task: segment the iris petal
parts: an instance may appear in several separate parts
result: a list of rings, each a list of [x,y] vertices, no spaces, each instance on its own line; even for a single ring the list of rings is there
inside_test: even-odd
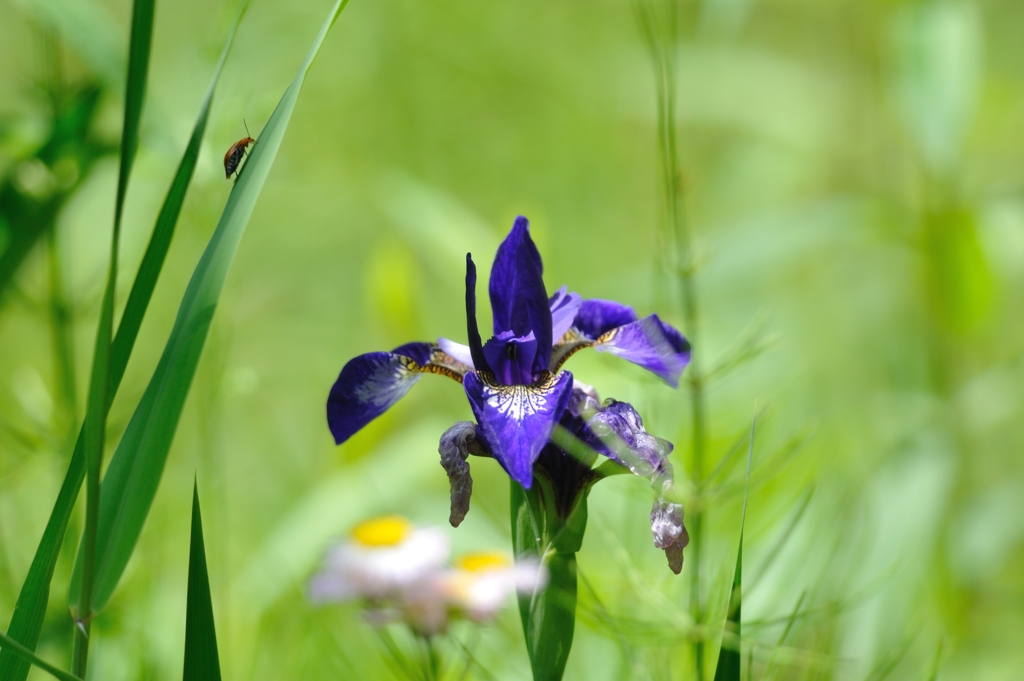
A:
[[[465,280],[466,290],[465,299],[467,319],[467,332],[472,361],[472,366],[481,371],[490,371],[482,352],[482,343],[476,316],[476,284],[477,278],[476,267],[469,252],[466,257],[467,270]]]
[[[523,338],[513,338],[513,333],[509,331],[498,335],[488,340],[483,349],[484,355],[493,375],[499,383],[507,385],[519,384],[526,385],[534,382],[533,362],[538,351],[538,344],[532,333]]]
[[[581,427],[575,428],[570,424],[569,429],[578,431],[578,436],[584,444],[601,454],[628,467],[634,474],[654,481],[661,478],[671,479],[672,471],[668,458],[673,449],[672,443],[648,433],[638,412],[629,403],[608,399],[603,405],[594,397],[577,388],[571,397],[567,414],[582,421]]]
[[[585,338],[594,341],[593,347],[599,352],[609,352],[632,362],[655,374],[674,388],[679,387],[679,378],[690,361],[690,343],[671,325],[665,323],[654,313],[640,319],[632,307],[611,300],[584,300],[571,325]],[[559,357],[558,366],[582,343],[562,343],[565,347],[555,347],[555,356]]]
[[[459,382],[470,368],[431,343],[415,342],[402,345],[390,352],[373,352],[356,357],[347,363],[332,387],[327,402],[327,416],[328,424],[337,444],[341,444],[403,397],[424,373],[443,374]]]
[[[568,408],[561,423],[587,447],[629,468],[634,474],[648,479],[657,497],[650,514],[651,528],[655,546],[665,551],[670,569],[677,574],[681,572],[684,550],[689,540],[683,520],[683,507],[676,501],[673,470],[668,458],[673,448],[672,443],[647,433],[640,416],[630,404],[613,400],[599,403],[597,397],[577,387],[573,391]],[[542,455],[541,463],[546,462]]]
[[[470,372],[465,375],[464,388],[479,426],[477,433],[494,457],[511,477],[527,488],[531,486],[533,475],[533,465],[552,433],[559,418],[565,410],[572,391],[573,380],[570,372],[562,372],[556,376],[547,375],[541,380],[531,385],[500,385],[478,372]]]
[[[583,347],[592,347],[601,352],[608,352],[632,362],[654,373],[674,387],[678,387],[679,378],[691,359],[691,345],[679,331],[653,314],[640,319],[631,307],[607,300],[590,299],[582,301],[573,323],[573,329],[561,338],[553,350],[550,370],[557,371],[568,357]]]
[[[439,347],[452,358],[472,368],[475,368],[473,362],[471,349],[468,345],[464,345],[446,338],[440,337],[437,342]]]
[[[673,327],[661,321],[657,315],[652,314],[642,319],[614,328],[598,337],[594,345],[595,349],[601,352],[608,352],[632,362],[654,373],[674,387],[678,387],[679,378],[689,362],[691,355],[691,347],[688,341]]]
[[[596,339],[605,333],[615,328],[635,321],[639,318],[633,308],[613,301],[597,299],[588,299],[582,301],[573,324],[581,333],[592,339]]]
[[[408,357],[421,366],[427,365],[431,360],[435,347],[428,343],[422,342],[410,342],[393,349],[392,353]]]
[[[487,455],[476,439],[476,427],[472,422],[459,421],[441,435],[438,449],[441,459],[441,465],[448,475],[450,484],[450,524],[454,527],[458,527],[469,510],[473,485],[468,458],[470,454]]]
[[[562,286],[549,300],[549,306],[552,316],[552,336],[553,342],[558,342],[571,327],[583,302],[577,293],[568,291],[566,286]]]
[[[670,569],[677,575],[681,573],[683,562],[683,549],[689,544],[689,536],[684,524],[684,514],[682,505],[678,503],[659,498],[654,503],[650,514],[651,528],[655,546],[665,551]]]
[[[515,337],[524,337],[532,332],[537,340],[537,352],[532,365],[535,376],[548,369],[552,339],[552,316],[542,277],[543,267],[539,253],[529,234],[529,221],[520,215],[516,220],[510,233],[498,248],[491,273],[489,288],[492,307],[494,336],[511,330]]]

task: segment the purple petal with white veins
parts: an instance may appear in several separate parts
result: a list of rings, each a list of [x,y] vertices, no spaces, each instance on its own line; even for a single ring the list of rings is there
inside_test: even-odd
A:
[[[652,314],[644,318],[612,329],[600,335],[594,345],[595,349],[601,352],[608,352],[632,362],[654,373],[674,387],[678,387],[679,378],[689,362],[691,354],[691,344],[673,327],[661,321],[657,315]]]
[[[582,304],[582,298],[576,292],[568,292],[566,286],[562,286],[549,300],[549,306],[552,317],[552,336],[553,342],[558,342],[571,327]]]
[[[364,354],[349,361],[342,370],[330,392],[327,403],[327,416],[328,424],[337,444],[341,444],[400,399],[422,375],[421,368],[430,359],[431,345],[427,343],[411,343],[396,348],[396,352],[376,352]]]
[[[477,433],[493,456],[512,477],[527,489],[532,485],[533,465],[551,435],[556,423],[566,408],[572,389],[573,380],[570,372],[562,372],[556,376],[549,376],[531,385],[499,385],[477,372],[466,373],[463,384],[478,425]]]
[[[582,301],[574,320],[573,325],[586,337],[595,340],[605,333],[617,327],[636,321],[638,317],[633,308],[613,301],[594,299],[588,299]]]
[[[453,358],[471,368],[475,368],[473,362],[471,349],[468,345],[464,345],[443,337],[438,338],[438,346],[446,353]]]
[[[522,338],[533,332],[537,342],[537,350],[532,373],[537,375],[548,368],[552,338],[552,317],[543,281],[543,268],[541,258],[529,234],[529,221],[520,215],[516,220],[510,233],[498,248],[491,273],[489,288],[492,307],[494,336],[511,330],[516,338]]]

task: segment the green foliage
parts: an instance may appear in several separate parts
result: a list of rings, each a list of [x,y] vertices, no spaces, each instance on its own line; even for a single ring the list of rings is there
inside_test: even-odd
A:
[[[82,681],[79,677],[64,671],[48,663],[37,656],[33,652],[5,634],[0,633],[0,643],[5,651],[9,651],[27,663],[33,664],[46,671],[54,677],[63,681]]]
[[[191,536],[189,559],[187,605],[186,618],[184,666],[183,681],[220,681],[221,677],[205,547],[197,483],[193,490],[193,502]]]
[[[207,122],[213,94],[236,31],[248,3],[244,3],[216,67],[191,136],[155,224],[151,238],[134,282],[111,347],[109,388],[110,400],[117,393],[146,311],[169,248],[189,183],[194,172]],[[85,453],[86,434],[84,426],[76,443],[67,473],[18,599],[9,629],[12,636],[34,648],[40,635],[52,578],[63,539],[85,472]],[[0,651],[0,679],[15,681],[24,679],[29,671],[25,663]]]
[[[737,553],[725,624],[725,630],[714,677],[715,681],[739,681],[741,677],[742,641],[741,634],[743,551],[743,540],[749,489],[750,471],[752,462],[756,420],[756,414],[750,431],[744,493]],[[752,673],[748,665],[748,675]]]
[[[125,67],[123,45],[124,40],[115,21],[103,4],[94,0],[14,0],[14,4],[19,5],[34,19],[60,37],[79,55],[93,73],[107,86],[120,89],[124,83]]]
[[[258,138],[229,197],[218,225],[195,271],[183,298],[174,326],[153,376],[117,448],[104,477],[98,525],[95,606],[99,609],[105,606],[113,592],[133,551],[157,489],[180,415],[190,388],[228,270],[280,145],[307,73],[328,32],[348,0],[338,0],[309,51],[303,64]],[[69,599],[76,601],[85,562],[80,551]]]
[[[925,236],[925,248],[929,254],[930,274],[936,317],[945,325],[960,333],[968,331],[977,325],[990,309],[992,301],[992,286],[988,268],[978,235],[977,221],[971,211],[963,208],[952,207],[941,209],[926,216],[923,228]]]
[[[83,451],[86,464],[86,519],[80,547],[80,591],[68,599],[72,612],[79,625],[76,629],[72,668],[82,676],[86,674],[90,624],[93,611],[93,592],[97,558],[98,527],[100,508],[100,481],[108,415],[111,402],[111,356],[113,335],[114,301],[117,281],[122,215],[127,187],[138,144],[139,125],[145,96],[154,18],[154,0],[136,0],[133,7],[128,69],[117,193],[107,279],[102,301],[93,357],[85,420],[83,427],[84,439]]]
[[[22,172],[9,172],[0,185],[0,296],[0,303],[7,298],[7,289],[26,258],[42,237],[53,230],[60,211],[99,159],[110,151],[109,146],[97,139],[90,129],[95,123],[102,90],[97,84],[89,83],[49,93],[52,121],[49,134],[29,158],[22,160]]]
[[[84,451],[77,445],[69,469],[25,580],[22,586],[8,630],[9,636],[27,645],[30,650],[35,648],[42,628],[51,582],[65,531],[85,474]],[[0,650],[0,678],[4,681],[22,681],[27,677],[29,669],[26,661],[7,650]]]

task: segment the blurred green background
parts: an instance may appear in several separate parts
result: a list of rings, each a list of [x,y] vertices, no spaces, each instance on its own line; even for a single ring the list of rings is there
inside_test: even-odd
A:
[[[972,679],[1019,679],[1024,668],[1024,310],[1019,292],[1024,281],[1024,4],[1016,1],[706,0],[681,4],[677,117],[685,206],[693,232],[702,328],[695,350],[709,376],[710,480],[689,496],[707,512],[700,592],[708,617],[696,629],[690,617],[688,561],[680,578],[671,575],[649,534],[650,489],[628,475],[597,486],[580,564],[580,619],[567,679],[693,679],[692,639],[707,636],[713,663],[722,632],[739,528],[745,438],[756,403],[759,417],[745,539],[743,653],[755,679]],[[181,676],[191,484],[198,474],[225,679],[391,678],[375,638],[354,607],[312,609],[303,590],[326,545],[368,514],[399,512],[422,524],[446,525],[449,489],[435,449],[442,430],[471,415],[457,385],[429,376],[396,408],[338,449],[323,418],[326,393],[344,362],[356,354],[440,336],[465,339],[462,257],[471,250],[486,276],[494,249],[519,212],[530,217],[549,284],[655,311],[688,332],[656,244],[664,224],[657,152],[654,77],[629,0],[481,2],[352,0],[318,57],[231,273],[152,512],[123,582],[92,630],[95,679],[169,679]],[[104,0],[0,0],[0,239],[0,621],[6,624],[59,487],[82,415],[113,213],[129,3]],[[183,291],[230,190],[220,165],[227,146],[265,123],[328,8],[327,4],[255,1],[245,19],[216,97],[207,139],[166,267],[110,417],[114,445],[156,365]],[[142,142],[127,201],[118,302],[122,304],[236,8],[187,0],[158,4]],[[675,441],[678,478],[691,471],[689,397],[606,355],[580,353],[568,368],[602,394],[635,403],[651,432]],[[466,523],[449,533],[459,550],[509,548],[507,476],[492,462],[472,461],[476,488]],[[453,630],[481,662],[469,678],[528,679],[530,670],[512,602],[493,626]],[[68,533],[39,650],[64,665],[72,636],[65,590],[83,518],[79,513]],[[83,122],[60,132],[71,142],[47,156],[54,120]],[[13,214],[43,230],[15,257],[25,231]]]

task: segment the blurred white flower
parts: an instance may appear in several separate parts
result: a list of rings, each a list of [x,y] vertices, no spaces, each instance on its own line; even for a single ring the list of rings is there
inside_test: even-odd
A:
[[[514,564],[505,554],[498,552],[485,552],[464,555],[455,563],[455,568],[446,572],[442,577],[443,588],[450,607],[457,613],[475,621],[485,621],[493,617],[512,593],[529,594],[547,585],[547,572],[539,562],[531,561]]]
[[[449,540],[439,528],[417,528],[400,516],[387,516],[369,520],[356,526],[346,541],[329,550],[322,570],[310,580],[309,597],[315,603],[354,600],[363,600],[368,620],[377,627],[401,621],[422,637],[432,637],[445,631],[452,620],[463,618],[478,622],[491,620],[514,592],[529,594],[547,585],[547,571],[536,561],[514,564],[506,554],[498,552],[467,553],[451,566]]]
[[[446,564],[450,556],[450,543],[444,533],[436,528],[416,528],[407,520],[399,516],[386,516],[368,520],[356,526],[346,541],[328,551],[323,569],[311,579],[308,598],[315,603],[361,599],[380,599],[401,597],[403,593],[424,580],[428,581],[432,575]]]
[[[405,589],[386,614],[382,610],[376,613],[377,617],[390,621],[403,621],[419,634],[427,637],[442,633],[452,620],[463,618],[478,622],[486,622],[494,617],[512,593],[532,593],[535,588],[543,588],[547,581],[547,574],[537,561],[514,565],[505,554],[498,552],[485,552],[464,555],[453,566],[437,570],[424,579]]]

